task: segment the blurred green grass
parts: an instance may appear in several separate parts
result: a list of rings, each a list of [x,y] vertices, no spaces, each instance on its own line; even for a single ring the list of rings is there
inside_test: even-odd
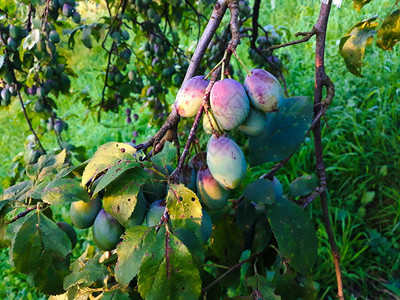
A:
[[[383,18],[394,1],[373,1],[358,12],[353,9],[351,1],[344,1],[340,9],[333,6],[329,22],[326,52],[326,70],[336,87],[336,96],[326,116],[326,124],[323,128],[323,145],[328,178],[330,212],[336,239],[340,251],[344,285],[347,298],[378,299],[395,299],[395,283],[400,277],[399,239],[400,223],[400,172],[400,135],[399,122],[400,62],[398,45],[393,51],[381,51],[375,44],[368,47],[365,55],[362,78],[356,77],[347,71],[338,51],[339,40],[356,22],[376,14]],[[156,131],[147,124],[153,113],[145,109],[139,113],[140,117],[136,123],[126,124],[123,110],[118,114],[104,113],[102,120],[113,127],[109,128],[97,123],[95,115],[88,113],[79,99],[79,91],[86,88],[92,97],[100,97],[102,81],[97,78],[99,73],[104,72],[105,58],[97,47],[91,51],[79,46],[71,56],[71,66],[80,77],[73,80],[74,93],[72,99],[62,98],[58,101],[61,111],[67,117],[70,127],[63,137],[78,146],[86,146],[89,157],[97,146],[111,140],[130,141],[133,129],[139,131],[138,142],[143,141]],[[288,28],[292,34],[286,37],[286,41],[294,39],[294,33],[311,29],[318,16],[320,1],[281,0],[273,9],[269,1],[264,1],[260,19],[262,25],[271,24]],[[308,43],[294,46],[276,51],[288,56],[286,79],[290,95],[303,95],[312,96],[314,77],[314,44],[313,39]],[[12,158],[19,152],[24,152],[25,133],[19,131],[28,129],[17,102],[15,100],[11,107],[0,109],[0,141],[2,146],[0,152],[0,180],[7,174]],[[319,298],[334,299],[336,286],[332,258],[327,236],[322,223],[319,203],[317,199],[307,210],[315,225],[320,242],[319,255],[313,277],[319,288]],[[5,249],[0,252],[1,263],[0,276],[7,279],[5,284],[0,285],[0,298],[15,299],[39,299],[39,295],[29,287],[24,276],[12,273],[6,260],[8,255]],[[302,147],[278,175],[282,183],[287,185],[292,180],[306,173],[314,173],[312,137],[307,137]],[[256,178],[265,172],[268,165],[252,168],[251,178]],[[47,148],[56,148],[54,137],[48,134],[42,139]],[[247,50],[240,46],[238,52],[246,56]],[[243,57],[247,66],[252,63]],[[88,116],[83,124],[84,116]]]

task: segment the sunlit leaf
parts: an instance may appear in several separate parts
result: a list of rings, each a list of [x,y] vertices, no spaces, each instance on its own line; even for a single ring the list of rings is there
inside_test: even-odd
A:
[[[361,70],[366,46],[372,41],[373,37],[376,33],[375,29],[378,24],[376,21],[377,17],[375,16],[369,19],[358,23],[353,27],[350,30],[346,36],[342,38],[340,42],[339,49],[341,55],[344,59],[346,66],[349,71],[355,75],[362,77]]]
[[[387,50],[391,50],[396,43],[400,40],[400,9],[394,11],[390,16],[385,19],[378,31],[377,35],[378,39],[376,44],[383,49]]]

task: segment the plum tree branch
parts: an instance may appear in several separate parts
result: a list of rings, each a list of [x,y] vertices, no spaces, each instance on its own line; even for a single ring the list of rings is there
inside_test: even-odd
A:
[[[314,27],[316,38],[315,72],[314,108],[314,116],[317,116],[321,111],[325,109],[325,104],[329,104],[334,96],[334,89],[333,84],[325,72],[325,63],[324,58],[327,27],[332,1],[331,0],[326,4],[322,3],[318,20]],[[344,299],[342,278],[340,266],[340,255],[335,241],[329,214],[326,189],[323,189],[320,194],[321,203],[323,215],[323,220],[327,231],[333,257],[337,282],[337,296],[340,300]],[[322,187],[326,187],[327,183],[326,176],[326,171],[323,158],[322,138],[320,121],[317,121],[313,129],[316,164],[317,173]],[[329,96],[323,100],[323,88],[325,87]]]
[[[196,73],[199,67],[205,52],[221,21],[226,11],[227,7],[227,0],[218,0],[214,6],[214,9],[211,16],[209,21],[199,41],[195,51],[193,55],[185,76],[184,81],[186,81],[196,75]],[[152,138],[136,147],[137,150],[146,150],[152,146],[161,145],[153,152],[161,151],[164,143],[160,143],[168,131],[175,129],[175,131],[180,120],[180,117],[174,104],[170,114],[167,118],[165,122],[160,129]]]

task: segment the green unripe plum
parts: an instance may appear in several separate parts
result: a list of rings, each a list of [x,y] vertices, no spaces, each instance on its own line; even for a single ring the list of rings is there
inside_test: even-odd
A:
[[[60,37],[56,30],[51,30],[53,31],[50,31],[49,35],[49,39],[55,44],[59,43],[60,41]]]
[[[231,130],[237,127],[246,120],[249,112],[250,106],[249,100],[243,86],[235,80],[229,78],[216,82],[213,87],[210,94],[210,100],[211,108],[218,123],[221,125],[222,129]]]
[[[74,226],[78,228],[83,229],[88,228],[93,225],[95,219],[97,215],[101,209],[102,204],[100,198],[96,197],[87,203],[83,201],[78,201],[71,204],[70,210],[70,214],[71,220]]]
[[[115,74],[115,80],[114,78],[115,83],[119,83],[123,81],[124,77],[123,77],[122,73],[119,73]]]
[[[17,40],[10,37],[7,40],[7,46],[12,49],[16,49],[18,47],[18,43]]]
[[[252,105],[258,109],[265,112],[271,112],[276,111],[279,99],[283,98],[283,91],[281,86],[279,82],[273,75],[266,71],[261,69],[254,69],[251,71],[251,75],[247,75],[244,83],[244,87],[248,95]]]
[[[4,81],[5,79],[6,83],[11,84],[13,83],[13,77],[11,72],[7,71],[6,71],[4,75]]]
[[[66,233],[71,242],[72,248],[73,249],[74,249],[77,243],[77,235],[75,229],[69,224],[65,222],[57,222],[58,227]]]
[[[10,25],[9,30],[9,34],[11,38],[16,40],[20,38],[21,30],[19,27],[12,25]]]
[[[146,202],[142,191],[139,191],[137,198],[137,202],[133,212],[132,213],[132,214],[127,221],[123,225],[127,228],[140,225],[143,223],[146,213]]]
[[[162,199],[166,196],[167,191],[167,187],[166,178],[162,177],[161,175],[150,169],[144,169],[149,175],[152,180],[149,180],[142,186],[142,190],[146,200],[148,203],[152,203],[157,200]],[[161,173],[167,175],[165,170],[164,170],[160,167],[156,169]]]
[[[56,73],[59,75],[61,75],[65,69],[65,66],[62,64],[58,64],[55,68]]]
[[[122,30],[121,33],[121,37],[125,40],[129,40],[129,36],[130,38],[128,31],[126,30]]]
[[[207,116],[207,114],[204,114],[203,119],[203,130],[208,134],[213,134],[213,129],[217,132],[220,127],[217,122],[215,118],[211,112],[209,112]],[[211,119],[211,124],[210,122]]]
[[[44,67],[43,70],[44,76],[48,79],[52,77],[54,75],[53,70],[51,67],[47,66],[48,67]]]
[[[203,102],[204,95],[204,91],[208,85],[210,81],[204,79],[204,76],[196,76],[183,83],[183,84],[178,92],[175,102],[175,105],[180,116],[185,117],[192,117],[196,115],[200,107]]]
[[[220,137],[217,139],[213,139],[208,146],[207,155],[207,163],[211,173],[215,180],[222,186],[227,189],[233,189],[239,186],[241,180],[245,177],[247,168],[246,160],[242,151],[238,145],[232,140],[226,137]]]
[[[38,113],[42,112],[44,110],[45,106],[42,100],[43,99],[38,99],[35,103],[34,107],[34,111]]]
[[[119,32],[117,31],[116,31],[112,33],[111,36],[111,37],[114,41],[119,43],[121,40],[121,36]]]
[[[200,229],[201,237],[203,243],[208,242],[206,241],[210,238],[212,231],[212,221],[210,216],[203,208],[202,210],[202,220]]]
[[[196,184],[197,188],[197,194],[202,203],[203,203],[209,208],[213,210],[219,210],[225,207],[229,198],[230,192],[229,190],[223,188],[213,177],[210,172],[209,168],[203,168],[198,171],[197,176]]]
[[[1,92],[1,98],[5,101],[3,102],[8,102],[10,101],[11,95],[10,91],[6,88],[4,88]]]
[[[71,17],[73,12],[72,7],[68,4],[64,4],[62,8],[62,12],[64,16],[69,17]]]
[[[245,122],[243,123],[239,126],[239,130],[246,135],[250,137],[255,137],[259,135],[264,132],[266,126],[267,120],[265,113],[255,109],[251,108],[249,114],[249,115]]]
[[[81,17],[79,13],[75,11],[72,15],[72,19],[74,23],[79,24],[81,20]]]
[[[192,167],[188,165],[183,165],[185,166],[182,166],[179,176],[179,182],[183,184],[188,188],[195,192],[196,190],[196,173]],[[174,176],[174,173],[176,170],[172,173],[171,177],[172,176]]]
[[[189,166],[191,166],[197,174],[201,167],[206,166],[206,159],[207,153],[204,151],[201,152],[196,154],[190,159]]]
[[[100,250],[109,251],[115,249],[116,245],[120,242],[121,236],[124,231],[124,227],[120,224],[119,224],[117,220],[109,214],[103,209],[97,215],[93,225],[93,239]]]
[[[149,208],[149,209],[146,216],[146,225],[150,227],[159,224],[160,220],[164,213],[166,204],[165,200],[160,200],[153,202]]]
[[[154,9],[150,8],[147,10],[147,15],[149,18],[150,19],[156,18],[155,17],[157,14]]]

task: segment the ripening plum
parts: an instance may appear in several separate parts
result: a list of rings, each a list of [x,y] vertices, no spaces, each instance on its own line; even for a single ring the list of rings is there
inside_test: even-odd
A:
[[[211,173],[215,180],[226,189],[233,189],[239,186],[241,180],[245,177],[247,166],[245,158],[243,153],[239,146],[232,140],[226,137],[220,137],[217,139],[212,140],[209,144],[207,152],[207,163]]]
[[[180,116],[185,117],[191,117],[195,116],[203,101],[204,95],[204,91],[208,85],[209,81],[204,79],[204,76],[196,76],[183,83],[177,95],[175,103],[178,112]]]
[[[130,217],[129,218],[123,225],[127,228],[140,225],[143,223],[146,213],[146,201],[142,191],[140,190],[137,196],[137,200],[136,205]]]
[[[217,122],[221,125],[222,129],[231,130],[237,127],[246,120],[249,112],[250,105],[248,97],[242,85],[235,80],[229,78],[216,82],[211,90],[210,97],[211,108],[213,112]]]
[[[246,135],[251,137],[255,137],[259,135],[264,131],[266,124],[267,121],[265,113],[261,112],[260,110],[251,108],[247,120],[239,126],[239,130],[245,134]]]
[[[203,203],[209,208],[213,210],[219,210],[226,206],[227,202],[229,198],[230,191],[222,187],[213,177],[210,172],[209,168],[203,168],[198,171],[197,176],[196,185],[197,183],[197,194],[202,203]]]
[[[252,105],[258,109],[267,112],[272,112],[276,110],[279,101],[283,96],[283,91],[281,86],[279,82],[273,75],[266,71],[261,69],[254,69],[251,71],[251,75],[247,75],[244,83],[244,87],[248,95]]]
[[[188,188],[195,192],[196,190],[196,173],[192,167],[188,165],[183,165],[180,172],[179,177],[179,182],[183,184]],[[174,176],[174,172],[177,170],[174,170],[171,175],[172,176]]]
[[[201,167],[205,166],[206,164],[206,153],[207,152],[203,151],[202,152],[195,154],[191,159],[189,163],[189,167],[190,165],[194,170],[197,173]]]
[[[210,216],[203,208],[202,211],[202,220],[200,230],[201,239],[204,244],[210,237],[212,232],[212,221]]]
[[[64,231],[70,240],[71,242],[71,249],[74,249],[77,243],[77,235],[75,229],[69,224],[65,222],[58,222],[56,223],[60,229]]]
[[[153,202],[150,206],[146,216],[146,223],[149,227],[157,225],[160,221],[163,214],[165,210],[166,203],[164,199]]]
[[[70,209],[70,213],[71,221],[75,227],[82,229],[88,228],[93,225],[93,223],[98,213],[101,209],[102,204],[100,198],[96,197],[87,203],[83,201],[72,202]]]
[[[165,178],[153,170],[145,168],[144,170],[149,174],[150,178],[142,187],[142,190],[146,200],[148,203],[152,203],[157,200],[161,199],[165,197],[167,192],[167,187],[166,178]],[[157,168],[159,172],[166,175],[167,177],[167,171],[161,167],[160,167],[158,168]]]
[[[124,231],[124,227],[113,217],[109,214],[103,209],[98,213],[98,214],[94,222],[93,229],[93,239],[99,249],[106,251],[113,250],[119,242],[121,236]]]
[[[218,131],[220,127],[221,126],[217,123],[216,119],[210,111],[207,116],[207,114],[204,114],[203,119],[203,129],[207,134],[211,134],[213,133],[213,129],[216,131]],[[211,124],[210,122],[211,119]]]

